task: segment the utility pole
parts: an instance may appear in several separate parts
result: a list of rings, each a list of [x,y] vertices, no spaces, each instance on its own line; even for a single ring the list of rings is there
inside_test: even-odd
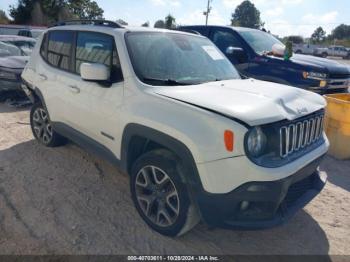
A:
[[[206,25],[207,27],[208,23],[209,14],[212,8],[210,5],[210,3],[214,0],[208,0],[207,6],[207,10],[202,13],[206,16]]]

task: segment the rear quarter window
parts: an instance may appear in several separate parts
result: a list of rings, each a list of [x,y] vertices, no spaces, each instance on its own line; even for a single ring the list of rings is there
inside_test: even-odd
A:
[[[70,71],[71,60],[72,48],[73,46],[74,32],[70,31],[53,31],[49,33],[48,41],[47,54],[47,62],[51,65],[58,68],[63,70]]]
[[[45,33],[43,37],[43,38],[40,49],[40,54],[45,61],[47,61],[47,46],[48,42],[47,33]]]

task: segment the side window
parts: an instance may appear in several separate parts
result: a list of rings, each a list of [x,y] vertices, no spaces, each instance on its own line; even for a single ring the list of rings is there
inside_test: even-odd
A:
[[[45,33],[44,37],[43,35],[42,45],[41,43],[40,53],[42,57],[43,57],[46,62],[47,60],[47,33]]]
[[[49,33],[49,40],[47,54],[47,62],[53,66],[65,70],[70,70],[70,66],[71,54],[73,43],[74,33],[70,31],[53,31]]]
[[[120,63],[119,59],[115,45],[115,41],[113,37],[105,34],[89,32],[79,32],[77,38],[76,51],[75,72],[80,74],[80,67],[82,63],[86,62],[93,63],[97,63],[106,65],[111,71],[111,82],[117,82],[123,80]]]
[[[215,31],[214,32],[212,38],[213,43],[216,44],[219,49],[224,53],[226,53],[226,49],[229,47],[239,47],[243,48],[241,44],[237,38],[232,32],[228,31],[221,30],[217,30]]]
[[[207,27],[194,27],[189,29],[197,32],[204,36],[208,37],[209,33],[209,28]]]

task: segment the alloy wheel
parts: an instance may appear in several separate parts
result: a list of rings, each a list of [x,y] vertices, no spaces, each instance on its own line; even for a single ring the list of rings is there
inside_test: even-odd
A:
[[[33,128],[36,135],[39,140],[45,144],[49,144],[52,139],[53,133],[52,126],[51,126],[47,112],[42,108],[39,107],[34,111],[33,116]]]
[[[161,227],[167,227],[173,225],[176,221],[179,215],[180,209],[180,204],[178,192],[173,182],[166,172],[155,166],[144,166],[138,173],[135,181],[136,197],[139,205],[144,215],[154,224]]]

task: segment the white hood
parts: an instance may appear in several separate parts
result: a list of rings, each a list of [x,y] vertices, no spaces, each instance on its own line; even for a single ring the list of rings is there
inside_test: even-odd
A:
[[[293,120],[326,107],[326,100],[321,96],[311,92],[289,86],[251,79],[243,80],[239,79],[216,82],[212,82],[199,85],[187,86],[176,86],[156,87],[151,90],[160,95],[175,99],[218,112],[222,114],[236,118],[252,126],[275,122],[286,119]]]

